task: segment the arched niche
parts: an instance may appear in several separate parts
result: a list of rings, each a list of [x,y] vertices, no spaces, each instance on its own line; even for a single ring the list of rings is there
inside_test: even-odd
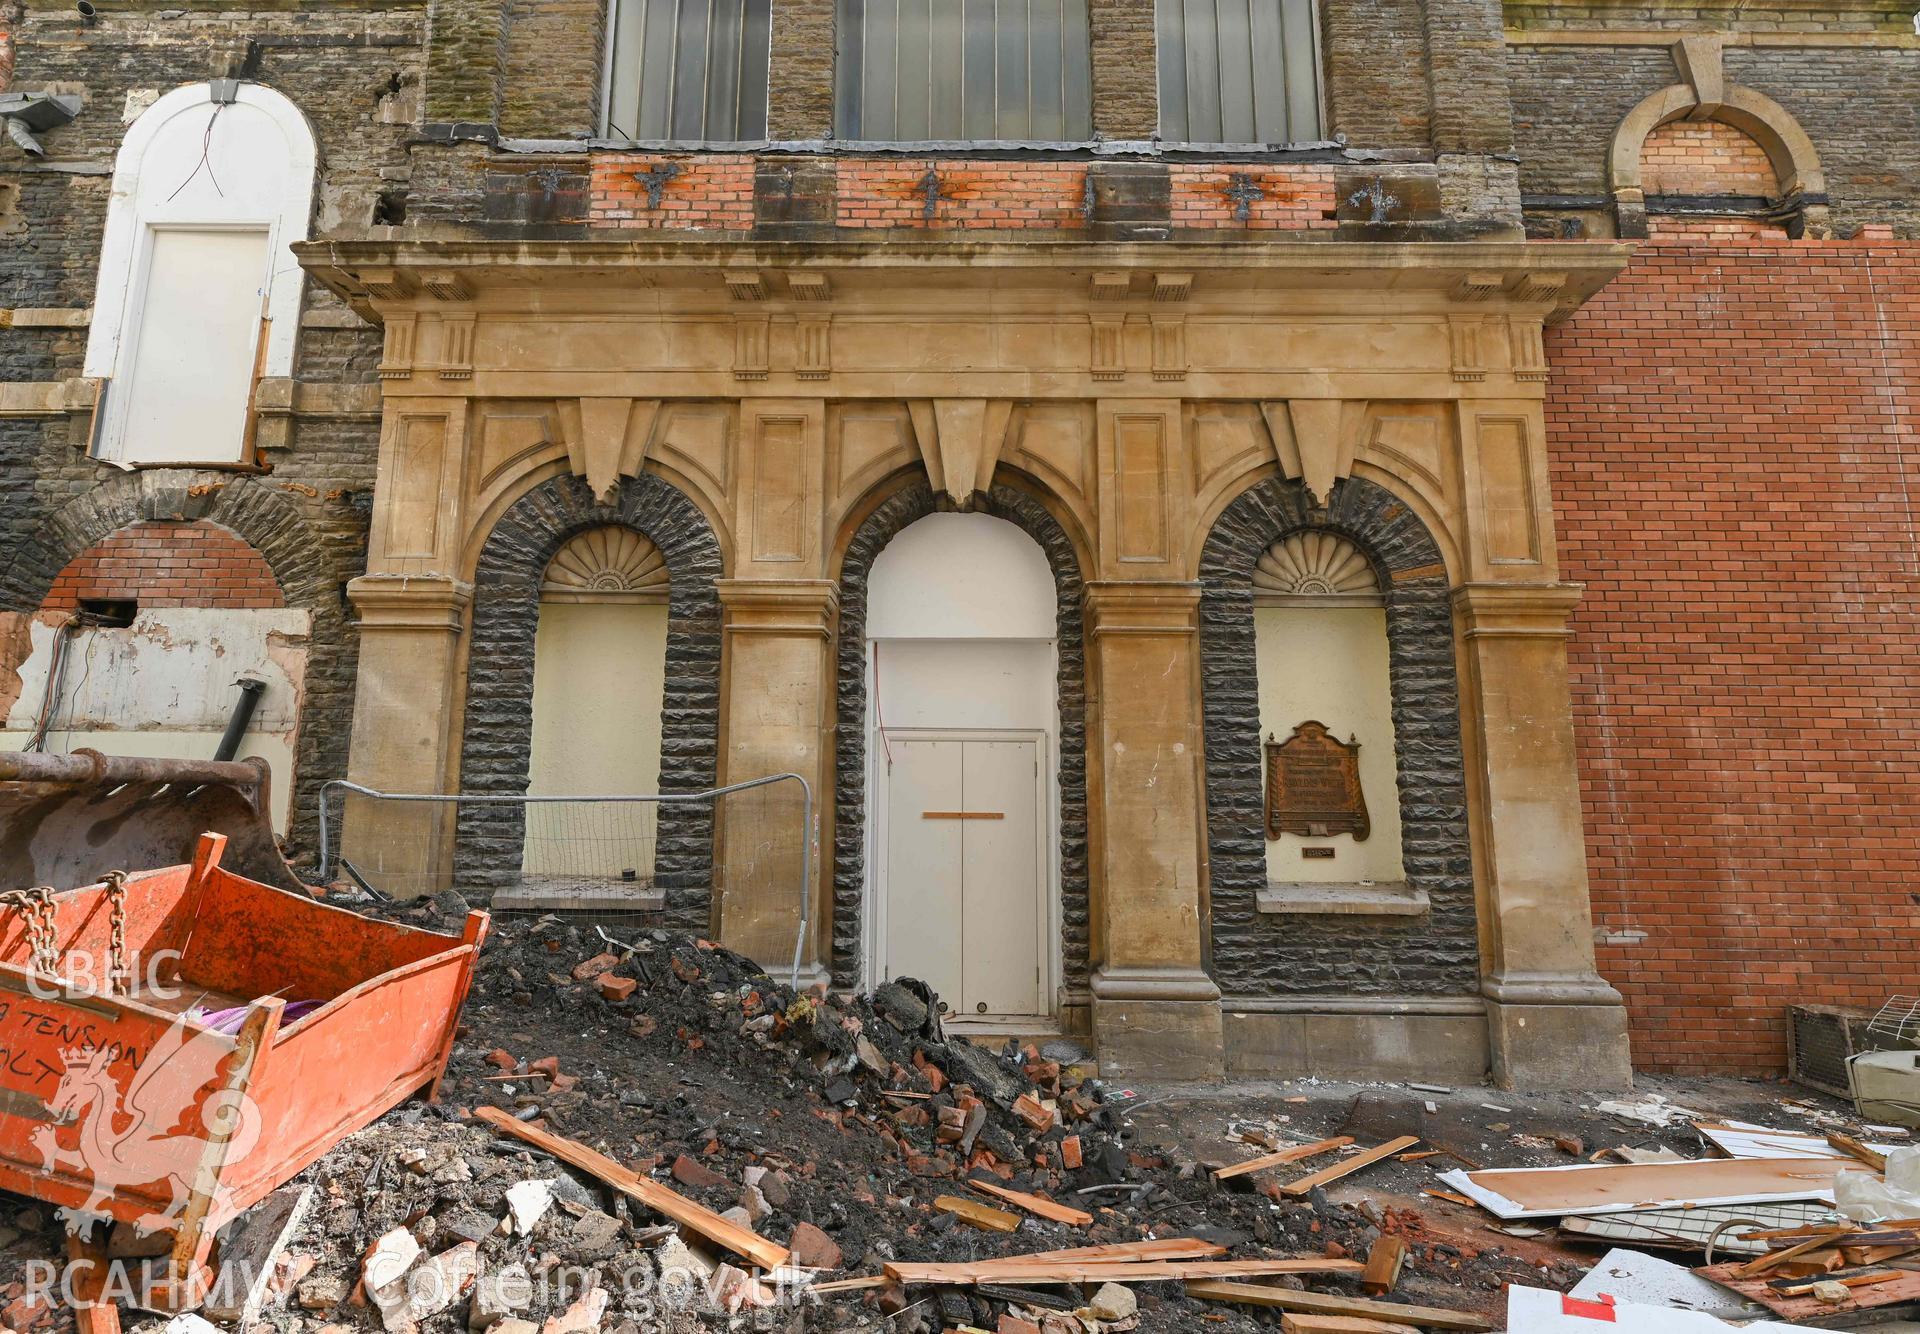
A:
[[[263,84],[214,80],[187,85],[162,96],[129,128],[116,160],[83,373],[107,382],[96,448],[100,457],[124,463],[240,463],[247,404],[255,376],[291,376],[305,276],[287,247],[308,237],[316,164],[315,138],[304,116],[288,98]]]

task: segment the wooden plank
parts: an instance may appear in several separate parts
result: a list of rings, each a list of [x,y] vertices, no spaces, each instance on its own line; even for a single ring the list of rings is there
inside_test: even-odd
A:
[[[1394,1234],[1382,1235],[1369,1253],[1360,1281],[1363,1291],[1377,1297],[1391,1291],[1398,1283],[1408,1249],[1404,1237]]]
[[[1039,1217],[1069,1225],[1084,1226],[1093,1223],[1093,1214],[1037,1195],[1015,1190],[992,1183],[969,1179],[966,1184],[979,1191],[1017,1206]]]
[[[804,1292],[822,1294],[882,1287],[891,1281],[883,1274],[878,1274],[830,1281],[806,1286]]]
[[[1903,1275],[1901,1271],[1883,1270],[1878,1272],[1853,1274],[1833,1273],[1798,1279],[1775,1279],[1769,1285],[1774,1291],[1785,1297],[1799,1296],[1811,1293],[1821,1283],[1836,1283],[1849,1288],[1870,1286],[1899,1280]]]
[[[1288,1312],[1282,1316],[1282,1334],[1419,1334],[1413,1326],[1354,1317]]]
[[[952,1264],[895,1262],[885,1265],[886,1277],[905,1284],[965,1284],[984,1281],[1016,1285],[1072,1284],[1086,1282],[1123,1282],[1254,1277],[1282,1274],[1321,1274],[1356,1273],[1364,1267],[1356,1261],[1310,1258],[1266,1260],[1166,1262],[1126,1262],[1050,1261],[1035,1263]]]
[[[1886,1155],[1853,1137],[1837,1132],[1829,1132],[1825,1138],[1829,1145],[1868,1165],[1877,1171],[1885,1172],[1887,1163]]]
[[[1403,1151],[1420,1142],[1418,1136],[1404,1136],[1377,1146],[1310,1175],[1281,1185],[1280,1191],[1290,1196],[1302,1196],[1317,1187],[1342,1178],[1375,1162]]]
[[[582,1144],[535,1128],[494,1107],[478,1107],[474,1112],[475,1117],[503,1132],[530,1143],[559,1160],[587,1172],[667,1218],[763,1268],[776,1270],[790,1259],[787,1249],[751,1230],[732,1223],[711,1210],[661,1184],[641,1176]]]
[[[1438,1329],[1488,1332],[1496,1327],[1490,1320],[1465,1312],[1327,1294],[1299,1291],[1248,1283],[1200,1281],[1185,1284],[1186,1295],[1284,1310],[1333,1315],[1346,1315]]]
[[[1117,1243],[1053,1250],[965,1263],[949,1263],[945,1267],[959,1275],[953,1282],[998,1282],[1009,1267],[1025,1267],[1044,1262],[1079,1262],[1089,1264],[1104,1264],[1210,1258],[1226,1254],[1226,1247],[1194,1238],[1171,1238],[1127,1243]]]
[[[1355,1143],[1351,1136],[1338,1136],[1309,1144],[1292,1146],[1217,1170],[1213,1174],[1215,1180],[1225,1180],[1274,1166],[1292,1162]]]
[[[982,1230],[1010,1233],[1018,1229],[1022,1220],[1015,1214],[985,1205],[973,1200],[951,1195],[941,1195],[932,1202],[934,1208]]]
[[[1766,1272],[1786,1261],[1809,1252],[1826,1248],[1852,1229],[1843,1226],[1824,1230],[1794,1245],[1737,1265],[1732,1272],[1734,1277],[1747,1278]]]

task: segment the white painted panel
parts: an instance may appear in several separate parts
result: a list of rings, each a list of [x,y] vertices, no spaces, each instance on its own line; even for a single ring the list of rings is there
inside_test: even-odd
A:
[[[542,601],[536,634],[530,793],[538,795],[654,794],[659,790],[661,727],[668,608],[632,602],[570,603]],[[593,807],[562,804],[529,805],[523,870],[530,875],[615,878],[632,869],[639,884],[650,881],[658,807],[636,803]]]
[[[1284,741],[1301,721],[1322,721],[1343,741],[1357,736],[1361,743],[1360,774],[1371,823],[1370,837],[1362,843],[1347,835],[1313,840],[1289,834],[1267,844],[1268,879],[1281,883],[1331,883],[1392,882],[1404,879],[1402,859],[1385,613],[1381,608],[1255,607],[1255,623],[1261,735]],[[1302,846],[1331,846],[1336,852],[1332,859],[1306,859]]]
[[[869,579],[868,638],[1005,638],[1050,639],[1056,635],[1057,591],[1045,554],[1031,536],[1010,522],[981,514],[933,514],[913,523],[896,536],[876,558]]]
[[[896,742],[887,775],[886,906],[882,978],[915,977],[929,984],[951,1006],[963,996],[963,821],[926,818],[928,812],[952,812],[964,809],[962,742],[918,740]]]
[[[118,422],[119,458],[138,463],[239,461],[244,441],[247,406],[257,355],[267,263],[267,230],[152,230],[144,286],[136,305],[135,328],[130,345],[131,375],[114,383],[108,394],[125,396],[112,410]]]
[[[1030,1015],[1044,1011],[1040,989],[1042,925],[1037,840],[1039,824],[1036,806],[1036,745],[1031,741],[965,741],[963,775],[964,811],[1002,818],[968,820],[961,823],[964,901],[962,1008],[963,1014]]]
[[[298,609],[163,608],[141,611],[130,627],[82,629],[70,643],[47,750],[64,753],[83,748],[136,757],[211,759],[239,694],[234,683],[243,676],[266,682],[238,754],[266,759],[271,769],[271,814],[276,831],[286,832],[295,775],[294,755],[302,709],[310,614]],[[29,626],[31,653],[18,669],[18,687],[0,732],[0,749],[19,749],[28,741],[45,701],[57,625],[38,619]]]
[[[891,640],[868,647],[871,658],[877,646],[878,712],[888,728],[979,728],[1053,731],[1056,703],[1054,646],[1049,642],[990,640]]]

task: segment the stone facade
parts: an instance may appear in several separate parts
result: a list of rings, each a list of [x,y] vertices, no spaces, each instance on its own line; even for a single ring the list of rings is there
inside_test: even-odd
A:
[[[1761,398],[1780,441],[1806,423],[1707,349],[1731,310],[1763,366],[1801,348],[1747,328],[1764,320],[1812,340],[1823,419],[1896,439],[1904,280],[1920,139],[1908,131],[1920,60],[1907,13],[1867,0],[1819,11],[1526,0],[1324,0],[1317,6],[1325,141],[1232,152],[1157,143],[1154,0],[1089,0],[1094,142],[1033,148],[843,144],[833,137],[834,0],[774,0],[767,143],[725,151],[597,139],[607,21],[596,0],[348,0],[260,7],[0,11],[18,54],[14,88],[80,93],[82,115],[45,135],[46,159],[0,151],[0,662],[12,661],[64,566],[132,525],[217,524],[254,549],[287,605],[314,613],[292,845],[310,851],[316,785],[344,774],[395,790],[525,784],[532,614],[544,557],[584,523],[633,523],[673,566],[665,784],[686,789],[792,768],[823,796],[819,843],[751,859],[748,830],[692,814],[662,823],[669,917],[772,962],[792,950],[798,868],[816,874],[801,950],[810,975],[852,981],[862,912],[864,573],[890,533],[935,506],[1000,513],[1040,539],[1059,586],[1064,984],[1054,1018],[1092,1025],[1114,1073],[1438,1073],[1595,1087],[1626,1073],[1620,999],[1596,974],[1586,878],[1594,873],[1604,962],[1625,988],[1649,1062],[1762,1068],[1783,992],[1729,992],[1692,961],[1752,976],[1755,955],[1724,944],[1739,887],[1784,841],[1725,846],[1697,832],[1806,795],[1796,783],[1697,789],[1681,814],[1613,746],[1624,727],[1653,755],[1701,735],[1683,663],[1647,669],[1656,693],[1629,699],[1620,678],[1645,581],[1612,553],[1634,544],[1664,608],[1722,580],[1697,535],[1628,536],[1678,505],[1672,440],[1708,437],[1690,405],[1645,392],[1682,368],[1718,414]],[[268,83],[305,110],[320,150],[296,369],[255,387],[259,457],[243,469],[111,469],[87,457],[99,385],[80,374],[116,146],[154,93],[222,74]],[[1249,550],[1316,511],[1320,497],[1387,570],[1407,866],[1434,906],[1418,924],[1292,919],[1284,941],[1256,919],[1244,581]],[[363,863],[488,888],[517,863],[512,815],[422,827],[411,812],[351,826]],[[1858,854],[1843,816],[1808,835],[1823,904],[1852,904],[1839,880],[1910,871],[1912,850],[1879,836]],[[1851,569],[1865,540],[1739,511],[1724,532]],[[1628,831],[1649,823],[1727,887],[1701,908]],[[1846,496],[1897,494],[1900,464],[1841,444]],[[1881,642],[1904,643],[1895,586],[1876,574],[1855,591]],[[1687,1017],[1732,1004],[1758,1016],[1727,1043],[1689,1037]],[[1898,707],[1851,678],[1820,695],[1835,718]],[[1860,318],[1844,328],[1773,297],[1802,281]],[[1653,239],[1614,297],[1564,323],[1628,258],[1611,238]],[[1751,672],[1776,687],[1799,670],[1752,649]],[[1748,758],[1738,724],[1715,721],[1716,753]],[[1764,974],[1780,989],[1827,956]],[[1628,393],[1615,369],[1650,357]],[[1650,353],[1649,319],[1676,344]]]

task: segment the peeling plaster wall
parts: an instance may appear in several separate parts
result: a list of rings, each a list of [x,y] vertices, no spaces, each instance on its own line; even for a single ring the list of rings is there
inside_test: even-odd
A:
[[[165,608],[139,612],[130,628],[83,628],[69,645],[59,702],[46,748],[59,753],[85,747],[116,755],[211,759],[239,694],[233,684],[244,676],[266,681],[239,754],[264,757],[272,768],[272,819],[277,833],[288,828],[294,776],[294,749],[304,698],[310,616],[306,611]],[[14,695],[0,738],[0,749],[19,749],[29,740],[46,696],[58,624],[48,617],[30,624],[32,650],[4,691]]]

